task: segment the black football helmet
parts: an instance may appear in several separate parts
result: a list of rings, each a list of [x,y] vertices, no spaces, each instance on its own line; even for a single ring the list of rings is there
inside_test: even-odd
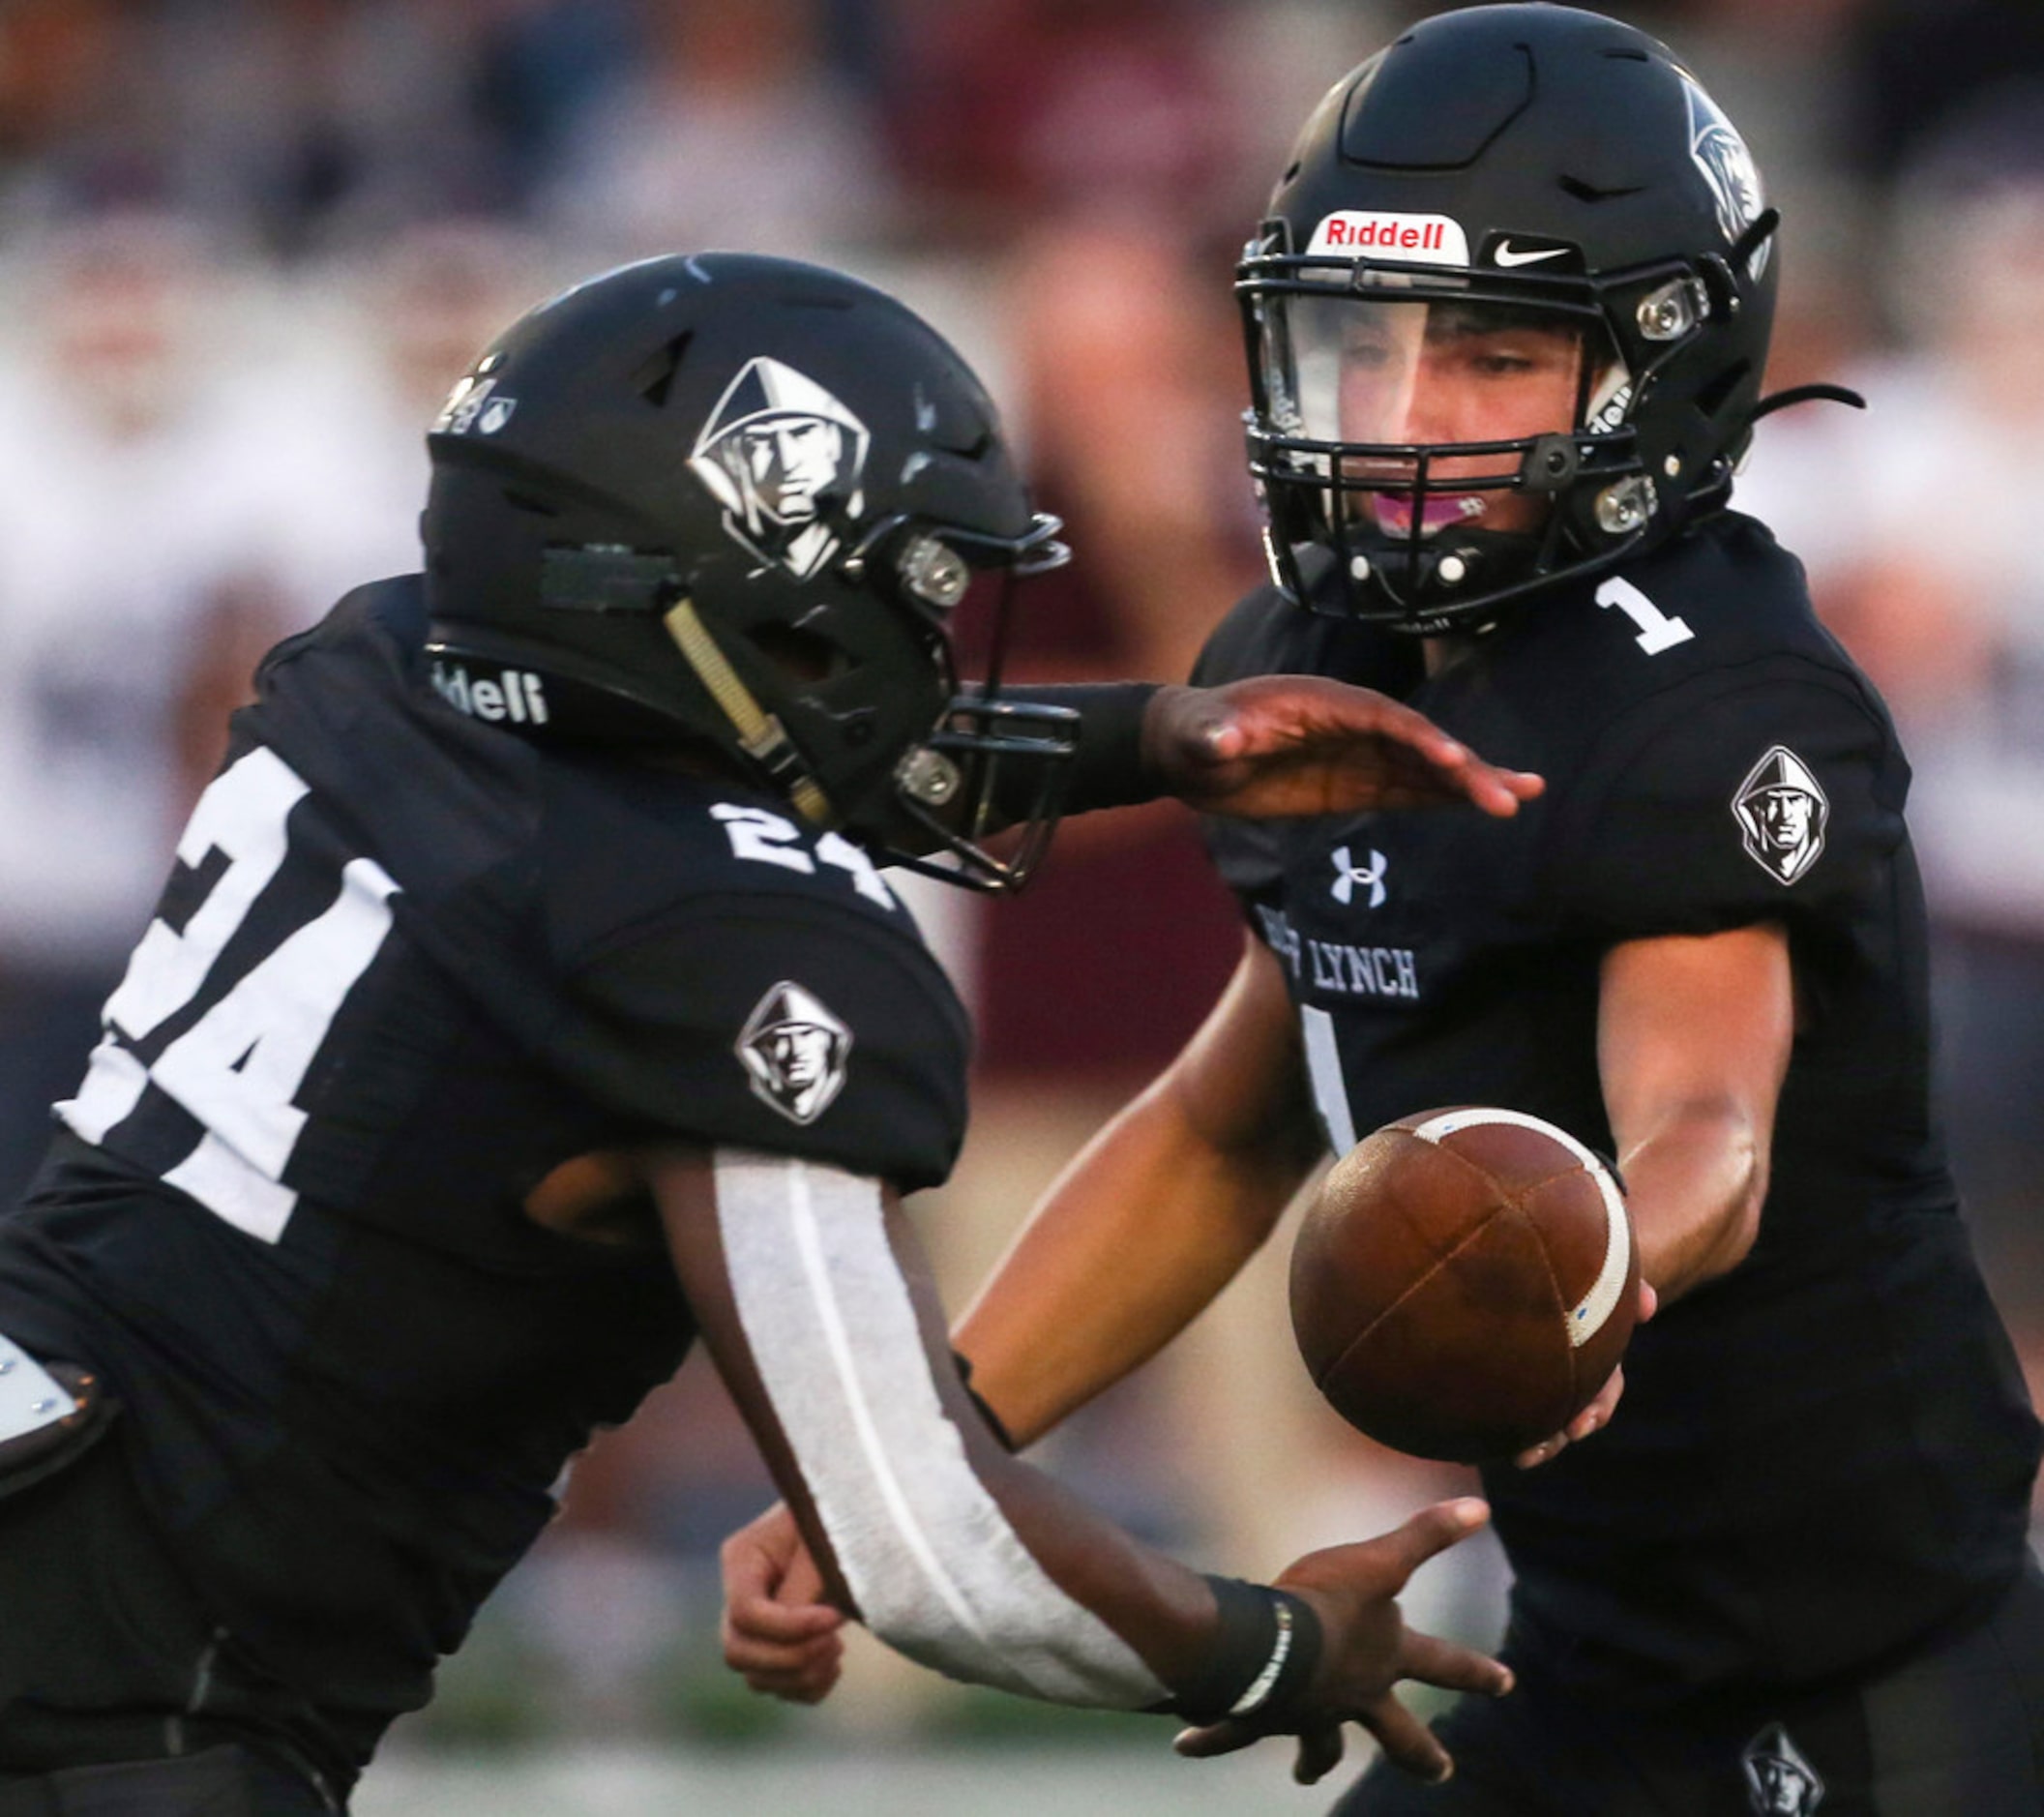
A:
[[[1056,520],[1034,512],[985,391],[958,353],[913,312],[880,290],[832,271],[785,259],[710,253],[653,258],[595,277],[527,313],[484,353],[457,385],[428,436],[433,473],[422,526],[434,682],[453,701],[525,732],[619,743],[708,746],[785,797],[812,823],[841,829],[893,860],[984,888],[1016,886],[1046,844],[1075,743],[1074,714],[957,691],[946,620],[981,572],[993,570],[1004,614],[1008,578],[1064,561]],[[1009,814],[1023,803],[1025,831],[1003,861],[982,847],[997,778]]]
[[[1514,600],[1614,565],[1724,501],[1761,403],[1778,268],[1761,180],[1740,134],[1664,45],[1629,25],[1572,7],[1540,3],[1477,6],[1430,17],[1340,81],[1309,118],[1237,276],[1250,359],[1249,460],[1264,504],[1277,584],[1305,605],[1422,634],[1482,627]],[[1575,414],[1532,432],[1480,440],[1410,432],[1411,372],[1425,348],[1512,327],[1568,335]],[[1506,500],[1529,492],[1544,509]]]

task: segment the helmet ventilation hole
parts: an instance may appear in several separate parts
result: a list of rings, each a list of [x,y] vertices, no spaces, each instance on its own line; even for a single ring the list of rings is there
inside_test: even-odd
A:
[[[631,385],[648,403],[658,408],[667,404],[674,378],[684,358],[693,333],[684,333],[667,342],[649,358],[632,377]]]

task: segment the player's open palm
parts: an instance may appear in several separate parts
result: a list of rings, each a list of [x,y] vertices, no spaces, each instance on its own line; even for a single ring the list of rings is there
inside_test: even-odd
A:
[[[1395,1686],[1407,1678],[1450,1689],[1500,1694],[1511,1688],[1511,1674],[1501,1663],[1474,1650],[1407,1628],[1396,1599],[1419,1565],[1482,1527],[1489,1514],[1483,1502],[1466,1498],[1434,1504],[1382,1537],[1311,1552],[1288,1567],[1275,1582],[1311,1602],[1322,1624],[1322,1651],[1304,1701],[1280,1717],[1232,1718],[1181,1733],[1174,1744],[1180,1754],[1202,1758],[1233,1751],[1266,1735],[1290,1732],[1299,1738],[1293,1775],[1300,1783],[1315,1783],[1341,1762],[1344,1722],[1357,1721],[1374,1735],[1392,1761],[1426,1780],[1446,1778],[1453,1763],[1437,1737],[1398,1700]]]
[[[1205,812],[1261,819],[1467,803],[1494,817],[1508,817],[1543,790],[1542,778],[1490,764],[1413,708],[1373,691],[1316,676],[1256,676],[1213,689],[1165,688],[1152,703],[1143,731],[1144,760],[1171,792]]]

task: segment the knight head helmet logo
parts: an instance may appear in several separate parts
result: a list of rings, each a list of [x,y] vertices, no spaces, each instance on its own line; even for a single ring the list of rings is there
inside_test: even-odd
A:
[[[1753,1809],[1761,1817],[1812,1817],[1822,1802],[1825,1789],[1822,1781],[1804,1758],[1780,1723],[1773,1723],[1752,1739],[1743,1751],[1741,1759]]]
[[[824,512],[833,503],[845,519],[856,519],[864,506],[859,485],[871,439],[867,427],[829,390],[780,361],[762,355],[750,361],[728,385],[697,436],[689,461],[690,468],[724,507],[726,533],[759,559],[804,580],[817,573],[838,549],[838,537]]]
[[[1734,241],[1759,218],[1764,206],[1763,189],[1758,166],[1743,137],[1699,84],[1685,75],[1683,85],[1686,98],[1691,157],[1712,194],[1719,223],[1728,241]],[[1750,275],[1758,281],[1771,251],[1771,239],[1763,241],[1749,260]]]
[[[1827,798],[1807,766],[1784,746],[1774,746],[1750,771],[1733,799],[1733,812],[1740,826],[1744,851],[1781,883],[1792,884],[1809,870],[1822,850],[1829,811]]]

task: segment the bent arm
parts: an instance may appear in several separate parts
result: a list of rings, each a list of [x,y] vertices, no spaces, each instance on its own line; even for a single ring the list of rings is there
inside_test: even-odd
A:
[[[959,1349],[973,1361],[973,1383],[1019,1443],[1025,1445],[1158,1352],[1217,1296],[1263,1241],[1324,1148],[1312,1112],[1297,1026],[1276,959],[1259,943],[1245,938],[1245,954],[1215,1010],[1166,1072],[1110,1122],[1059,1176],[956,1329]]]
[[[1705,937],[1666,937],[1625,942],[1607,954],[1601,977],[1598,1050],[1604,1095],[1641,1249],[1643,1274],[1667,1301],[1730,1269],[1745,1257],[1755,1240],[1765,1194],[1776,1106],[1793,1037],[1793,988],[1787,934],[1780,925],[1766,922]]]
[[[1478,1501],[1440,1504],[1378,1539],[1306,1555],[1269,1588],[1200,1576],[1137,1542],[999,1446],[972,1411],[953,1369],[928,1267],[891,1191],[830,1167],[745,1150],[653,1156],[647,1168],[675,1266],[723,1378],[765,1454],[835,1600],[901,1652],[953,1677],[1065,1704],[1130,1710],[1169,1708],[1200,1723],[1194,1751],[1223,1751],[1267,1733],[1299,1734],[1301,1776],[1316,1777],[1340,1758],[1343,1721],[1365,1723],[1400,1764],[1437,1778],[1447,1771],[1446,1751],[1395,1696],[1404,1677],[1497,1694],[1511,1682],[1497,1661],[1405,1627],[1395,1597],[1419,1563],[1474,1531],[1488,1512]]]
[[[891,1190],[826,1166],[742,1150],[664,1153],[646,1167],[678,1273],[712,1356],[796,1516],[833,1600],[900,1651],[951,1676],[1057,1702],[1133,1710],[1156,1704],[1198,1680],[1216,1637],[1216,1595],[1201,1576],[1140,1545],[995,1443],[959,1385],[926,1260]]]

